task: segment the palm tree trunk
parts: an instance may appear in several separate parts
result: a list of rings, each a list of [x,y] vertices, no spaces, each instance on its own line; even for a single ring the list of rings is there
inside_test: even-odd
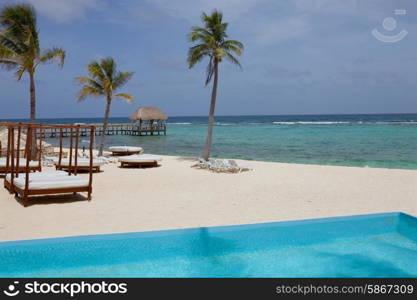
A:
[[[107,97],[107,101],[104,119],[103,124],[103,130],[101,134],[100,140],[99,151],[98,155],[101,156],[103,155],[104,146],[105,142],[105,136],[108,125],[109,116],[110,112],[110,107],[112,99],[111,95],[108,95]]]
[[[214,116],[216,101],[217,96],[218,78],[218,63],[219,63],[216,59],[214,62],[214,78],[212,91],[210,107],[208,122],[208,132],[203,152],[202,157],[203,159],[207,161],[209,157],[212,143],[212,139],[214,120]]]
[[[32,72],[29,73],[30,79],[30,118],[32,122],[34,122],[36,118],[36,99],[35,86],[34,73]]]
[[[30,71],[32,72],[29,72],[30,82],[30,118],[32,122],[35,122],[36,118],[36,91],[35,86],[34,71]],[[36,140],[36,136],[34,133],[34,135],[31,139],[32,143],[31,148],[32,150],[30,154],[29,159],[34,159],[37,157],[38,153],[37,145]],[[38,150],[41,151],[41,149]]]

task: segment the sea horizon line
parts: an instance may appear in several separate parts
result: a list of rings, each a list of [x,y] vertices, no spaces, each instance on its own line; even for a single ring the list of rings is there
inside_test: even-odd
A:
[[[387,112],[382,113],[322,113],[318,114],[314,113],[296,114],[241,114],[231,115],[227,114],[223,115],[216,115],[216,117],[275,117],[298,116],[364,116],[387,115],[417,115],[417,112],[397,112],[393,113]],[[40,117],[36,120],[51,120],[74,119],[102,119],[102,117],[98,117],[94,116],[95,117]],[[203,118],[207,118],[207,115],[173,115],[168,118],[190,118],[194,117]],[[0,118],[0,120],[6,120],[4,121],[13,120],[17,120],[30,121],[30,118]],[[129,119],[129,116],[113,116],[109,119],[124,118]]]

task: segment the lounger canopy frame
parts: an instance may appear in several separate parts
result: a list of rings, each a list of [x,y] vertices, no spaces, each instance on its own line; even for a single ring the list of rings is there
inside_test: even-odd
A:
[[[24,124],[22,123],[0,122],[0,127],[7,128],[8,134],[7,146],[5,150],[0,140],[0,159],[6,158],[6,165],[0,165],[0,174],[4,174],[11,173],[13,167],[15,173],[21,173],[25,172],[27,168],[31,171],[42,171],[41,156],[41,151],[35,151],[31,153],[31,162],[37,162],[37,164],[20,165],[20,159],[28,156],[26,152],[26,147],[23,157],[21,157],[21,148],[23,133],[27,133],[24,128],[14,130],[12,135],[10,125],[17,124]],[[42,141],[43,140],[39,139],[39,148],[43,147],[42,146]],[[14,160],[12,163],[12,155],[11,151],[13,151]],[[33,160],[34,156],[37,157],[37,160]],[[9,146],[13,143],[13,148]],[[17,144],[15,148],[15,144]],[[14,167],[12,166],[14,163]]]
[[[25,207],[28,203],[28,196],[37,195],[58,194],[67,193],[88,192],[88,200],[91,200],[93,173],[93,154],[95,127],[90,125],[55,125],[31,123],[0,123],[0,126],[7,127],[8,131],[8,140],[6,162],[6,170],[10,175],[10,183],[5,177],[4,184],[10,193],[14,193],[22,198]],[[77,175],[77,166],[79,145],[80,129],[90,131],[90,136],[89,155],[90,161],[88,169],[89,173],[88,186],[75,187],[55,188],[30,189],[30,172],[31,170],[29,166],[34,152],[33,146],[38,144],[36,140],[37,135],[39,138],[39,147],[38,151],[39,157],[39,164],[41,164],[42,154],[42,134],[45,129],[55,129],[60,132],[59,139],[59,156],[58,161],[60,165],[63,154],[63,133],[65,129],[70,131],[69,161],[68,176]],[[24,155],[26,166],[20,166],[20,151],[19,151],[21,135],[22,132],[26,132],[26,139]],[[19,173],[25,173],[24,179],[25,181],[24,188],[15,185],[14,180],[19,177]],[[15,137],[17,131],[17,153],[15,147]],[[20,172],[23,168],[25,172]]]

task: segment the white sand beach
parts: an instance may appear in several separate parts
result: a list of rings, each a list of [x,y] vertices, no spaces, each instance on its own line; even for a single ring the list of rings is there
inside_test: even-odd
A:
[[[31,201],[27,209],[2,187],[0,191],[0,241],[40,238],[167,229],[264,222],[374,213],[399,211],[417,216],[417,171],[291,164],[266,162],[242,161],[254,170],[237,174],[220,174],[189,168],[194,162],[189,159],[164,155],[161,167],[141,169],[121,169],[115,164],[110,164],[103,167],[104,172],[94,175],[93,199],[90,203],[82,196],[50,196]]]

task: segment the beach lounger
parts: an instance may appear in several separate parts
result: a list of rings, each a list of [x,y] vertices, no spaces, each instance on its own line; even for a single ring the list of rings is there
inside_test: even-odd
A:
[[[56,170],[69,170],[70,168],[69,163],[70,163],[68,158],[65,158],[61,159],[61,163],[59,165],[59,158],[54,158],[53,160]],[[77,158],[77,170],[88,171],[89,169],[90,163],[90,159],[88,158]],[[100,171],[100,167],[104,165],[106,163],[104,160],[95,158],[93,160],[92,169],[95,173]],[[72,158],[71,165],[71,171],[75,171],[75,158]]]
[[[158,162],[162,161],[162,157],[154,155],[148,154],[141,154],[137,155],[133,155],[121,157],[118,159],[121,164],[122,169],[123,167],[132,166],[142,167],[143,166],[157,166]]]
[[[10,172],[11,166],[11,160],[9,160],[9,165],[7,168],[7,158],[3,157],[0,157],[0,173],[6,173]],[[19,168],[17,171],[17,159],[14,160],[14,166],[15,172],[25,172],[26,168],[26,159],[20,157],[19,162]],[[37,161],[29,161],[29,167],[30,171],[41,171],[41,164]]]
[[[69,176],[67,172],[63,171],[56,171],[50,170],[52,171],[43,171],[35,173],[30,173],[29,178],[30,180],[38,178],[54,178],[60,176]],[[14,192],[11,188],[11,174],[7,174],[4,179],[4,187],[12,193]],[[26,175],[27,174],[19,174],[19,178],[25,179]],[[17,179],[15,176],[13,182]]]
[[[43,194],[47,194],[62,193],[57,191],[60,189],[70,189],[76,187],[88,187],[88,179],[78,176],[71,176],[65,175],[67,176],[41,177],[29,178],[29,195]],[[23,190],[25,186],[25,177],[14,178],[14,184],[15,188]],[[33,191],[41,191],[43,192],[37,193]],[[74,192],[73,190],[69,191],[70,193]],[[48,190],[50,192],[44,192]],[[57,190],[56,192],[53,190]]]
[[[45,171],[41,172],[28,174],[29,176],[29,181],[27,193],[25,195],[26,174],[19,174],[19,177],[13,177],[13,186],[11,183],[11,174],[7,174],[4,180],[4,187],[9,190],[10,193],[15,193],[17,197],[18,195],[26,201],[28,196],[36,195],[55,194],[85,192],[89,192],[89,178],[87,178],[76,176],[69,176],[67,172],[63,171]]]
[[[5,177],[5,185],[8,190],[21,198],[24,206],[27,206],[29,197],[35,195],[65,194],[70,193],[86,192],[88,201],[92,199],[93,163],[93,152],[95,131],[95,127],[91,125],[53,125],[29,123],[7,123],[8,131],[8,139],[10,147],[7,150],[7,156],[9,160],[19,162],[19,166],[12,164]],[[73,163],[68,164],[69,172],[64,174],[63,171],[59,170],[52,172],[30,173],[30,165],[32,154],[35,151],[34,144],[38,147],[39,166],[42,158],[42,137],[45,129],[55,130],[59,131],[59,156],[60,166],[65,160],[63,157],[63,140],[64,132],[69,132],[69,158],[74,157]],[[80,130],[87,131],[90,137],[89,148],[89,157],[87,167],[89,174],[88,176],[77,176],[78,164],[84,167],[87,159],[75,157],[71,153],[78,153],[79,149]],[[14,138],[17,131],[17,149],[20,149],[21,133],[26,132],[27,139],[25,145],[24,157],[27,161],[20,161],[19,152],[16,152]],[[19,174],[20,167],[21,162],[26,162],[22,166],[24,174]]]
[[[115,156],[129,155],[142,153],[143,151],[144,150],[140,147],[126,146],[113,146],[108,148],[109,151],[112,152],[112,155]]]
[[[66,193],[89,192],[89,179],[84,177],[76,176],[61,176],[49,177],[45,176],[33,177],[31,178],[29,175],[29,181],[28,186],[25,192],[26,185],[24,177],[14,178],[12,191],[18,196],[22,198],[26,207],[27,205],[27,198],[30,196],[37,195],[60,194]],[[89,196],[89,200],[92,198]]]

